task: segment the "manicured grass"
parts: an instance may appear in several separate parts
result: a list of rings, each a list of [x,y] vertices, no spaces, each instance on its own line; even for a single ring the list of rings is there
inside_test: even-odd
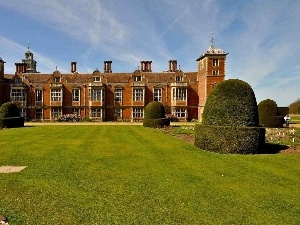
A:
[[[0,130],[0,166],[6,165],[29,166],[19,173],[0,174],[0,213],[8,217],[10,225],[17,224],[132,224],[271,224],[300,224],[300,155],[285,154],[267,155],[222,155],[200,150],[188,143],[154,129],[137,126],[39,126]]]
[[[300,115],[296,115],[295,114],[291,115],[291,123],[294,123],[299,124],[300,122]]]

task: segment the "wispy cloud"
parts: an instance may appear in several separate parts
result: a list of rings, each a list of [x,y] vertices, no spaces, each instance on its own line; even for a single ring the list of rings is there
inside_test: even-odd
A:
[[[4,37],[0,37],[0,45],[2,46],[1,51],[2,55],[4,61],[19,62],[21,62],[20,56],[24,55],[24,54],[27,50],[27,46],[23,46],[18,43],[15,42]],[[34,52],[34,58],[37,62],[38,60],[38,65],[41,65],[41,67],[38,67],[38,70],[47,71],[54,71],[56,67],[57,65],[58,69],[62,72],[67,72],[64,70],[59,68],[62,68],[61,64],[57,62],[55,62],[51,59],[37,52]],[[15,68],[14,65],[10,64],[5,66],[5,72],[11,74],[15,72]]]

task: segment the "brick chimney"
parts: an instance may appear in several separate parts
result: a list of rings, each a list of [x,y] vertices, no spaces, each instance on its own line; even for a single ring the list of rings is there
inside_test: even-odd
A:
[[[142,61],[140,62],[141,64],[141,71],[144,72],[152,72],[151,65],[152,61]]]
[[[169,68],[168,72],[173,72],[177,71],[177,60],[169,60]]]
[[[71,62],[71,73],[72,73],[76,72],[76,68],[77,62]]]
[[[25,63],[15,63],[16,69],[15,73],[16,72],[17,73],[26,73],[27,71],[27,64]]]
[[[112,73],[112,68],[111,67],[112,61],[104,61],[104,73]]]

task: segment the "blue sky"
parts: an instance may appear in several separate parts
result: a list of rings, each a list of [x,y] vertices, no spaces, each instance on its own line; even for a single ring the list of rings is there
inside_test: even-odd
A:
[[[228,53],[226,65],[226,79],[235,78],[244,80],[252,86],[258,102],[268,98],[276,101],[278,106],[286,106],[300,98],[300,21],[300,0],[293,0],[238,0],[113,0],[29,0],[23,1],[12,0],[8,1],[0,1],[0,16],[1,20],[0,39],[0,55],[6,62],[5,69],[6,73],[15,73],[15,62],[20,62],[27,50],[28,42],[38,64],[38,70],[42,73],[50,73],[54,71],[57,65],[59,71],[66,73],[70,71],[70,61],[77,61],[77,69],[80,73],[93,72],[97,67],[103,72],[103,60],[113,60],[112,67],[113,72],[131,72],[137,69],[141,60],[152,60],[152,71],[158,72],[168,70],[168,60],[176,59],[182,70],[187,72],[197,70],[197,64],[196,60],[210,45],[211,32],[213,32],[215,47],[223,49]]]

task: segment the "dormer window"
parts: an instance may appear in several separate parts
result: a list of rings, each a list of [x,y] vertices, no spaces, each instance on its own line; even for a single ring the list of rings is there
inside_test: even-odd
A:
[[[101,77],[97,76],[99,77],[94,77],[94,82],[100,82],[101,81]]]
[[[181,76],[176,76],[176,82],[182,82],[183,81],[183,77]]]
[[[57,83],[61,82],[61,81],[60,77],[54,77],[54,82]]]
[[[22,82],[22,78],[15,78],[15,83],[17,84],[21,84]]]
[[[141,77],[142,76],[136,76],[133,78],[135,79],[133,80],[138,82],[142,80]]]

